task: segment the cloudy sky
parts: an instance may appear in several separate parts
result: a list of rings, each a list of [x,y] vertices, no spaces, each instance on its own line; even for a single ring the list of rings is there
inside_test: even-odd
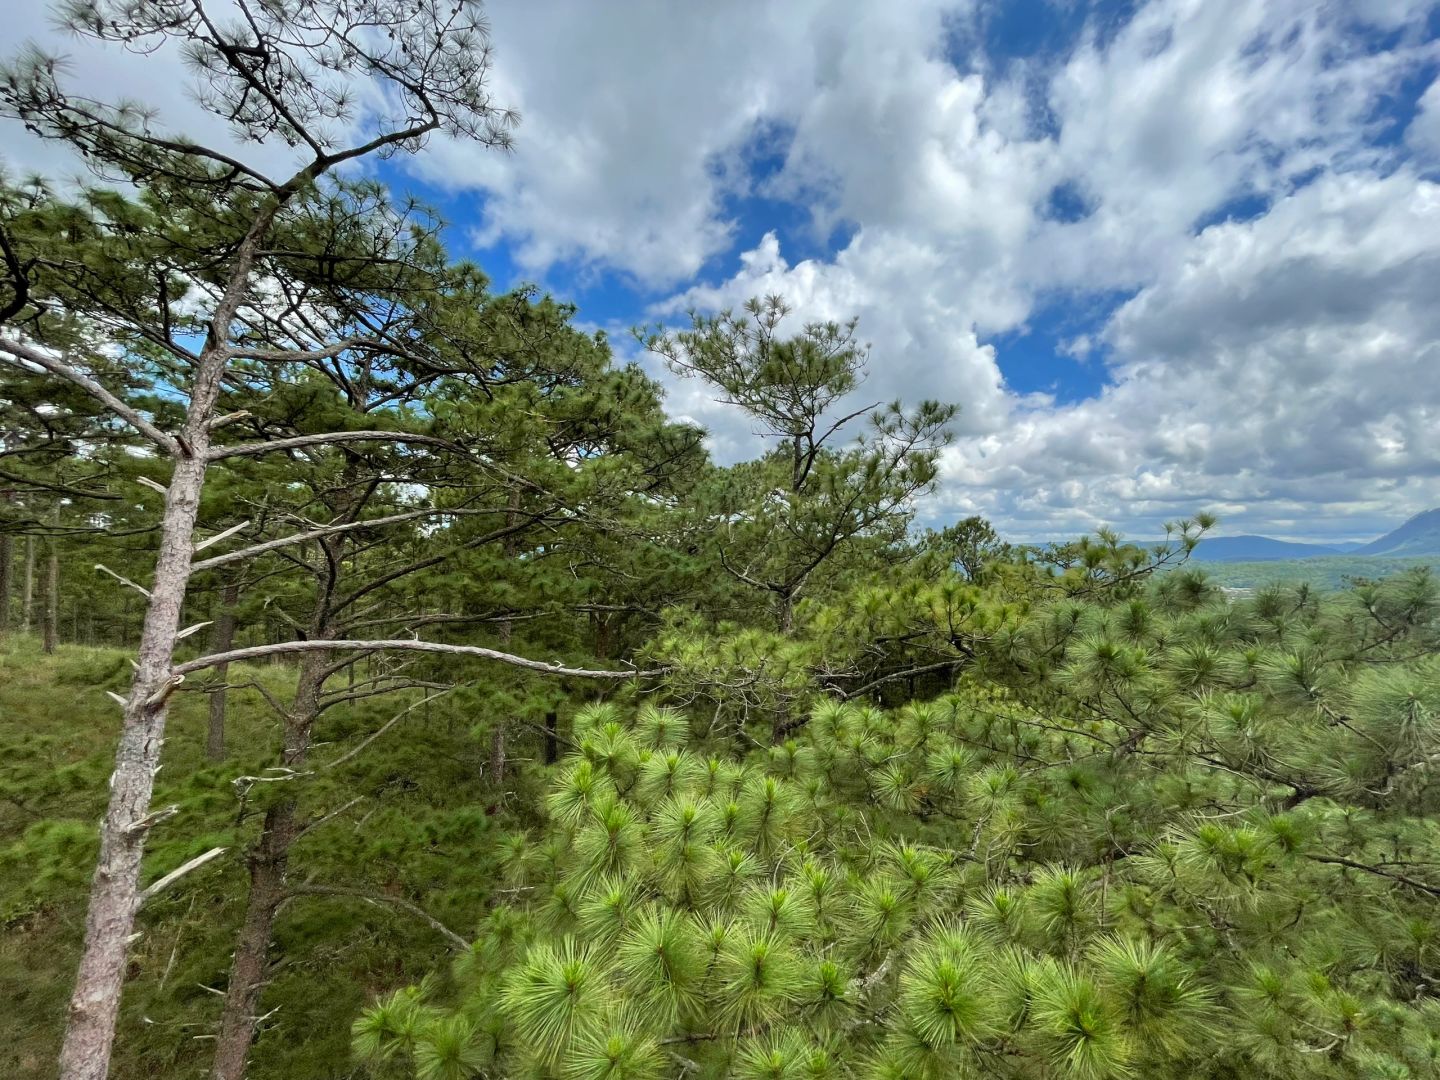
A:
[[[942,398],[962,405],[940,490],[922,509],[931,524],[981,512],[1016,539],[1052,538],[1111,523],[1132,536],[1157,536],[1160,521],[1206,508],[1220,512],[1226,533],[1365,540],[1440,502],[1440,3],[1423,0],[1153,0],[1143,3],[1073,0],[728,0],[709,4],[655,0],[494,0],[495,96],[523,117],[512,155],[443,143],[386,177],[443,207],[454,253],[477,259],[502,286],[531,280],[579,304],[585,323],[607,329],[628,356],[627,327],[779,291],[806,317],[860,317],[860,335],[873,346],[864,398]],[[173,105],[179,73],[166,59],[90,62],[69,42],[75,76]],[[715,454],[729,461],[755,452],[748,424],[668,375],[670,411],[708,426]],[[61,168],[55,154],[4,131],[11,164]],[[47,37],[41,16],[21,12],[5,35]]]

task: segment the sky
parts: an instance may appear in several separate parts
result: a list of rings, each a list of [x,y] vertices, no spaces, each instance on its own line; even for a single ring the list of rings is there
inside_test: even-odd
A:
[[[747,420],[638,350],[628,329],[779,292],[797,309],[793,320],[858,318],[870,375],[851,403],[935,398],[961,406],[937,491],[918,508],[925,525],[981,513],[1013,540],[1055,539],[1110,525],[1135,538],[1157,537],[1161,522],[1211,509],[1226,532],[1316,540],[1368,540],[1440,502],[1440,0],[1148,0],[767,0],[691,3],[655,0],[495,0],[487,6],[495,45],[494,99],[521,114],[511,153],[437,140],[421,156],[381,166],[384,180],[441,208],[451,252],[481,264],[501,288],[530,282],[578,305],[581,324],[608,332],[620,358],[641,363],[665,383],[670,414],[705,425],[719,461],[749,458],[761,448]],[[68,54],[79,89],[152,101],[178,130],[215,124],[179,92],[186,78],[175,57],[91,56],[88,44],[54,38],[37,3],[7,14],[6,51],[28,37]],[[0,127],[0,152],[13,168],[73,169],[60,152]]]

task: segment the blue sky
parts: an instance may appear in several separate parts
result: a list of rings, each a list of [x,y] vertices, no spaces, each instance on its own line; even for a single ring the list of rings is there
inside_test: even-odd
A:
[[[1369,539],[1440,497],[1440,5],[1430,0],[1138,0],[1128,3],[1069,0],[798,0],[687,4],[656,0],[496,0],[488,6],[496,51],[494,97],[521,112],[513,154],[439,141],[418,158],[387,164],[382,176],[441,208],[454,254],[477,260],[501,287],[530,281],[578,304],[584,324],[609,331],[622,358],[639,361],[666,381],[670,411],[706,425],[716,457],[732,461],[757,451],[745,420],[634,352],[626,328],[781,291],[804,317],[858,318],[872,349],[868,399],[941,397],[962,407],[938,492],[920,508],[929,523],[981,512],[1017,539],[1052,537],[1114,524],[1132,536],[1154,536],[1161,521],[1207,508],[1220,512],[1226,532],[1320,539]],[[159,56],[128,68],[77,62],[76,78],[123,84],[171,103],[177,71]],[[56,164],[16,139],[20,163]],[[44,37],[43,20],[21,13],[19,32]]]

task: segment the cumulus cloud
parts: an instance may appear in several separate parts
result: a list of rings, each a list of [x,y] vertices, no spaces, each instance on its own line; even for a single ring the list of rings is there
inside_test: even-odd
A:
[[[1184,258],[1117,310],[1105,330],[1114,381],[1096,398],[1063,408],[1015,412],[1003,435],[960,441],[947,458],[948,489],[1037,534],[1055,523],[1082,528],[1109,521],[1139,523],[1211,505],[1238,520],[1258,520],[1271,530],[1292,535],[1340,537],[1381,531],[1407,510],[1440,502],[1440,312],[1426,299],[1440,271],[1440,187],[1402,171],[1389,176],[1349,175],[1325,178],[1280,201],[1271,212],[1250,222],[1213,225],[1195,238]]]
[[[1014,535],[1034,539],[1108,523],[1149,536],[1162,518],[1215,507],[1231,529],[1294,536],[1367,536],[1439,501],[1436,279],[1440,81],[1405,109],[1440,55],[1426,28],[1435,0],[1319,5],[1303,0],[1153,0],[1093,17],[1061,53],[1000,62],[984,33],[991,0],[926,0],[885,6],[858,0],[738,1],[724,5],[497,0],[489,6],[498,52],[494,96],[523,114],[512,156],[441,142],[413,164],[424,180],[473,198],[472,242],[500,249],[530,277],[566,270],[627,287],[632,310],[610,311],[618,327],[648,317],[679,319],[687,308],[734,306],[756,293],[783,292],[803,318],[861,318],[860,336],[873,344],[869,398],[943,398],[963,405],[940,493],[922,510],[929,521],[982,512]],[[1081,363],[1105,385],[1086,401],[1021,393],[1005,379],[1014,340],[1055,309],[1071,316],[1052,346],[1058,382]],[[755,450],[748,423],[691,384],[670,380],[670,410],[711,427],[716,455],[731,461]],[[790,211],[783,228],[763,219],[777,205]],[[808,244],[797,244],[796,218],[809,223]]]
[[[1436,78],[1419,100],[1416,115],[1406,129],[1406,141],[1422,158],[1432,170],[1440,170],[1440,78]]]

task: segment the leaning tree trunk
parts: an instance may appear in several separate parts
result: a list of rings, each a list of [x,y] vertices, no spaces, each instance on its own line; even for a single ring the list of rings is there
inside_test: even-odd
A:
[[[59,594],[59,557],[52,540],[47,564],[46,599],[43,627],[43,651],[47,654],[54,654],[58,644]]]
[[[21,613],[21,628],[23,633],[28,634],[32,631],[33,622],[34,579],[35,575],[35,542],[33,536],[27,536],[25,544],[25,557]]]
[[[60,1060],[61,1080],[103,1080],[107,1073],[129,943],[139,905],[140,868],[146,832],[163,814],[152,814],[150,804],[162,744],[169,696],[175,686],[170,667],[190,572],[194,530],[204,478],[209,437],[203,422],[187,425],[192,454],[177,461],[166,496],[159,551],[137,658],[137,667],[126,703],[107,812],[101,826],[100,849],[87,912],[85,940],[69,1011],[69,1022]],[[201,415],[208,417],[215,398],[211,395]]]
[[[145,836],[151,825],[169,815],[151,813],[154,777],[159,767],[169,697],[180,680],[172,673],[173,655],[192,565],[195,529],[212,441],[212,425],[229,357],[229,333],[249,282],[261,240],[293,188],[256,214],[233,257],[223,293],[210,318],[202,351],[195,365],[189,405],[179,435],[161,438],[174,463],[160,526],[160,540],[130,692],[126,700],[108,807],[100,828],[100,848],[90,893],[84,940],[59,1061],[59,1080],[104,1080],[108,1073],[130,940],[141,901],[139,883]]]
[[[210,694],[206,749],[207,759],[220,762],[225,757],[226,685],[229,663],[222,663],[215,666],[214,677],[220,686]],[[225,585],[215,619],[211,639],[211,653],[218,654],[228,652],[232,648],[237,624],[236,608],[239,594],[239,583],[233,580]]]
[[[261,834],[248,855],[249,889],[246,912],[233,958],[212,1071],[212,1080],[240,1080],[245,1074],[249,1052],[254,1040],[259,1001],[265,985],[275,918],[284,899],[289,855],[297,835],[297,798],[290,794],[266,811]],[[319,714],[320,698],[328,664],[328,652],[311,652],[302,657],[294,699],[285,720],[285,743],[281,765],[299,773],[309,752],[313,726]]]

